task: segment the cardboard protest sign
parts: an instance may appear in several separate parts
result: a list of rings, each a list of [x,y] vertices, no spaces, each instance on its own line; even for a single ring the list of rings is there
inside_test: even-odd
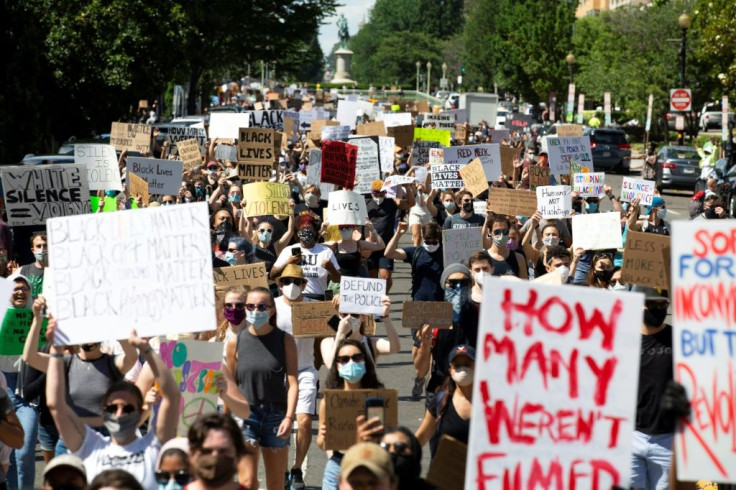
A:
[[[299,134],[298,135],[299,125],[299,116],[298,112],[290,111],[284,111],[284,133],[287,135],[288,141],[295,142],[297,141]]]
[[[328,201],[328,218],[330,225],[352,225],[363,226],[368,217],[365,199],[362,195],[353,191],[343,190],[330,193]]]
[[[542,167],[538,165],[531,165],[528,167],[529,173],[529,178],[530,190],[535,191],[538,187],[545,186],[549,186],[551,173],[549,167]]]
[[[313,108],[307,109],[305,104],[299,112],[299,131],[311,131],[312,120],[325,120],[329,119],[329,112],[324,110],[323,108]]]
[[[180,142],[194,139],[198,146],[199,151],[202,155],[207,153],[207,134],[203,125],[201,126],[172,126],[167,129],[166,137],[172,145],[176,145],[178,150],[180,147]]]
[[[146,207],[150,204],[150,200],[149,185],[146,180],[131,172],[127,177],[127,184],[130,196],[134,198],[140,195],[142,201]]]
[[[322,161],[320,181],[324,183],[332,183],[349,189],[353,189],[356,173],[356,164],[358,149],[357,145],[334,141],[325,141],[322,146]]]
[[[350,135],[350,127],[346,125],[341,125],[337,126],[326,126],[322,127],[321,134],[322,141],[330,140],[331,141],[343,140],[347,140]]]
[[[411,176],[391,175],[385,179],[382,188],[384,190],[395,187],[401,185],[410,184],[415,182],[415,177]]]
[[[46,224],[50,266],[45,270],[44,295],[58,322],[55,341],[61,346],[128,338],[133,327],[142,337],[212,330],[216,328],[214,310],[215,305],[208,204],[203,202],[112,213],[102,213],[49,219]]]
[[[605,178],[605,172],[591,172],[589,173],[577,173],[573,174],[573,191],[578,193],[582,197],[598,197],[604,194]]]
[[[464,490],[466,460],[467,458],[467,445],[452,437],[444,433],[440,439],[436,452],[432,460],[425,480],[439,490]]]
[[[428,165],[444,164],[444,148],[430,148],[429,153]]]
[[[670,290],[670,264],[668,260],[671,244],[671,236],[628,230],[624,249],[621,281],[626,284],[632,284],[666,290]]]
[[[339,100],[337,105],[336,120],[340,122],[341,125],[346,125],[352,130],[356,129],[358,109],[358,101],[343,100]]]
[[[338,126],[341,124],[337,121],[325,120],[320,119],[316,119],[311,121],[310,125],[311,125],[310,133],[311,133],[313,139],[318,140],[322,140],[322,131],[323,127],[329,127]]]
[[[90,195],[87,180],[88,170],[84,165],[72,164],[56,164],[52,165],[26,166],[11,166],[2,168],[2,181],[9,226],[22,226],[43,225],[48,218],[90,213]]]
[[[163,340],[160,345],[160,354],[161,358],[172,374],[181,394],[177,432],[177,436],[186,436],[190,427],[203,415],[217,411],[218,396],[214,378],[221,373],[223,350],[223,343],[190,340],[184,341]]]
[[[590,140],[588,136],[583,136],[579,137],[547,137],[549,164],[553,175],[558,176],[569,173],[570,169],[570,163],[574,162],[586,168],[591,172],[594,171],[590,144]]]
[[[545,186],[536,188],[538,207],[543,219],[561,219],[569,217],[572,209],[571,190],[571,186]]]
[[[429,153],[433,150],[440,149],[440,143],[432,141],[415,141],[412,146],[411,159],[411,164],[414,166],[423,166],[429,164]]]
[[[481,227],[470,227],[466,228],[448,229],[442,231],[442,246],[444,265],[446,267],[451,264],[456,263],[462,263],[467,266],[469,265],[469,258],[473,253],[483,249],[481,233]]]
[[[499,149],[500,150],[501,166],[501,171],[503,175],[511,177],[514,173],[515,168],[513,163],[515,159],[519,158],[522,150],[519,148],[514,148],[503,145],[501,145]]]
[[[210,114],[208,130],[208,137],[212,140],[218,138],[233,140],[239,139],[239,132],[240,128],[250,127],[250,117],[248,113],[236,113],[214,112]]]
[[[321,200],[326,200],[330,193],[335,190],[335,185],[331,184],[325,184],[321,183],[321,166],[322,164],[321,159],[322,151],[317,149],[311,149],[309,153],[309,163],[307,169],[307,175],[306,186],[315,185],[319,187],[320,191]]]
[[[292,330],[294,337],[299,338],[321,337],[334,336],[335,332],[327,323],[337,312],[331,301],[316,301],[302,302],[292,302]]]
[[[111,128],[110,139],[110,143],[116,150],[121,151],[125,150],[138,152],[144,155],[150,153],[151,145],[152,126],[144,124],[134,124],[113,122]]]
[[[458,189],[463,186],[463,182],[459,174],[460,165],[456,164],[448,165],[443,164],[441,165],[432,165],[430,171],[432,187],[439,189]]]
[[[360,137],[350,138],[349,142],[358,148],[356,159],[355,174],[357,177],[358,181],[353,190],[361,194],[370,194],[372,181],[376,180],[381,178],[381,168],[379,150],[379,142],[377,136]]]
[[[414,131],[414,141],[435,141],[446,147],[450,146],[451,135],[449,130],[439,129],[415,128]]]
[[[411,113],[405,112],[401,113],[397,112],[393,112],[389,113],[384,113],[382,120],[384,124],[387,129],[391,127],[402,126],[412,126],[413,124],[412,117]]]
[[[402,306],[402,327],[406,328],[419,329],[425,324],[430,324],[431,328],[449,329],[452,325],[453,312],[451,303],[444,301],[405,301]]]
[[[673,326],[672,339],[674,362],[674,380],[684,386],[692,411],[689,417],[681,419],[674,437],[678,479],[685,481],[705,479],[726,483],[736,483],[736,449],[733,444],[734,430],[734,373],[733,358],[734,292],[736,285],[733,277],[735,225],[732,220],[708,220],[680,221],[672,221],[671,264],[672,288],[671,292]]]
[[[444,149],[444,164],[460,164],[461,167],[469,163],[475,159],[479,159],[482,165],[486,178],[495,181],[502,172],[500,149],[500,145],[496,144],[483,144],[481,145],[455,146],[449,147]]]
[[[215,148],[215,158],[223,161],[227,160],[232,162],[237,161],[237,148],[232,145],[227,145],[219,142]]]
[[[282,216],[292,214],[289,204],[289,200],[291,197],[290,186],[287,184],[283,184],[268,182],[257,182],[243,185],[243,195],[246,196],[245,216],[250,217],[272,215],[278,215]]]
[[[27,308],[8,308],[6,303],[0,313],[4,313],[4,318],[0,328],[0,355],[6,355],[13,356],[22,355],[24,347],[33,319],[33,313],[31,309]],[[3,279],[0,289],[0,294],[6,297],[10,298],[13,291],[14,283],[7,280]],[[38,345],[39,348],[47,342],[45,335],[45,331],[49,320],[45,317],[42,322]]]
[[[558,125],[556,130],[559,137],[579,137],[583,135],[583,126],[576,124],[561,124],[563,125]]]
[[[245,113],[250,119],[248,125],[240,127],[263,128],[273,129],[276,132],[284,132],[284,110],[263,110],[261,111],[249,111]]]
[[[407,149],[412,145],[414,134],[413,132],[414,128],[412,125],[407,125],[403,126],[387,126],[387,135],[395,138],[396,145],[402,148]]]
[[[613,212],[585,214],[575,214],[572,218],[572,234],[574,239],[573,250],[577,248],[582,248],[585,250],[596,250],[619,249],[623,246],[622,240],[621,229],[620,213],[617,211]]]
[[[268,288],[268,276],[264,262],[255,262],[257,263],[238,265],[213,269],[213,279],[214,283],[217,288],[228,288],[234,286],[242,286],[251,289],[257,287],[261,287]]]
[[[364,135],[369,136],[373,135],[378,136],[386,136],[386,128],[383,121],[376,121],[363,124],[358,124],[355,132],[359,135]]]
[[[339,311],[342,313],[354,313],[376,315],[383,315],[385,311],[385,307],[381,298],[386,295],[386,279],[372,279],[357,277],[342,276],[340,283],[340,300]]]
[[[379,143],[379,153],[381,172],[392,172],[395,158],[395,137],[380,136],[378,137]]]
[[[465,188],[469,190],[474,196],[478,196],[488,189],[488,181],[482,165],[480,159],[477,158],[459,170],[459,173],[462,178]]]
[[[624,177],[622,183],[621,191],[619,200],[622,202],[630,202],[638,197],[640,205],[648,206],[652,204],[655,188],[656,190],[656,182],[650,180],[640,179],[628,177]]]
[[[519,189],[510,189],[498,187],[490,187],[488,200],[491,209],[494,213],[513,216],[523,216],[530,217],[537,211],[537,197],[535,192]]]
[[[187,140],[183,140],[176,143],[178,155],[183,164],[183,169],[185,172],[190,171],[197,166],[202,165],[202,154],[198,143],[196,139],[189,139]]]
[[[183,164],[182,161],[161,159],[134,157],[127,157],[126,161],[127,175],[135,174],[144,179],[149,184],[149,194],[170,195],[177,195],[182,183]]]
[[[455,124],[455,131],[454,136],[456,140],[465,143],[467,139],[467,130],[464,124]]]
[[[555,286],[485,277],[477,343],[480,347],[476,358],[472,411],[465,481],[480,485],[493,479],[525,482],[523,487],[587,488],[607,488],[630,485],[632,434],[635,425],[641,337],[639,329],[631,326],[641,324],[643,295],[569,286]],[[549,485],[540,484],[541,475],[549,475]],[[526,425],[513,423],[525,419]]]
[[[456,123],[464,124],[468,122],[467,109],[453,109],[449,110],[445,110],[440,113],[443,115],[454,115]]]
[[[398,425],[398,390],[354,390],[328,389],[324,391],[325,403],[326,432],[325,441],[325,450],[346,450],[356,442],[356,418],[360,415],[365,415],[365,398],[370,397],[381,397],[384,401],[384,426],[388,427]]]
[[[429,110],[429,105],[427,101],[415,101],[414,104],[414,111],[420,113],[428,113],[430,109]]]
[[[253,128],[242,128],[239,130],[238,153],[238,159],[239,177],[244,180],[270,180],[276,154],[276,149],[275,134],[273,129]]]
[[[432,113],[423,115],[422,128],[429,128],[449,130],[452,136],[455,134],[455,114],[430,114]]]
[[[114,190],[121,191],[122,187],[115,148],[110,145],[87,144],[81,145],[76,143],[74,146],[75,164],[83,165],[87,170],[87,177],[90,190]]]

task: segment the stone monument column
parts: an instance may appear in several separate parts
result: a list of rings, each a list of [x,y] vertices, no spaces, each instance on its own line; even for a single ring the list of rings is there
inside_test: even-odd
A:
[[[343,84],[355,84],[356,82],[351,79],[350,67],[351,65],[351,59],[353,52],[347,49],[342,48],[335,51],[336,67],[334,76],[330,83]]]

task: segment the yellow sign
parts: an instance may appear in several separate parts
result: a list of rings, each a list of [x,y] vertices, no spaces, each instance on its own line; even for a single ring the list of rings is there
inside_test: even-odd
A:
[[[243,185],[243,194],[246,201],[245,212],[247,217],[271,215],[287,215],[291,214],[291,210],[289,206],[290,192],[290,186],[287,184],[283,184],[267,182],[257,182]]]
[[[451,135],[450,130],[423,128],[414,128],[414,141],[434,141],[439,143],[444,146],[450,146]]]

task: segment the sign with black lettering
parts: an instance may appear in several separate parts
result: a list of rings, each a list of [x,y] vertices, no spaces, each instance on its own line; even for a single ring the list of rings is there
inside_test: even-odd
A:
[[[191,139],[196,139],[199,150],[203,155],[207,155],[207,135],[206,130],[202,127],[195,127],[175,126],[167,129],[167,135],[172,145],[176,144],[183,141]]]
[[[118,160],[114,147],[110,145],[94,144],[74,145],[75,163],[84,165],[87,169],[88,183],[91,190],[114,190],[121,191],[122,187],[120,175],[120,171],[118,167]]]
[[[33,166],[21,166],[3,167],[2,179],[9,226],[17,226],[44,225],[47,218],[91,213],[91,208],[86,165],[72,164]]]
[[[398,422],[398,390],[337,390],[327,389],[325,393],[325,422],[326,426],[325,449],[330,450],[344,450],[356,443],[356,418],[360,415],[365,415],[365,398],[370,397],[381,397],[384,402],[384,427],[396,426]]]
[[[268,288],[267,274],[264,262],[258,262],[251,264],[246,264],[213,269],[213,280],[217,288],[228,288],[234,286],[242,286],[248,289],[258,287]]]
[[[378,315],[384,315],[386,307],[383,303],[383,296],[386,295],[386,279],[373,279],[356,277],[342,276],[340,283],[340,300],[339,311],[342,313],[352,313]]]
[[[173,160],[133,157],[127,157],[127,173],[137,175],[149,183],[149,194],[166,195],[177,195],[182,182],[183,162],[178,160]]]
[[[276,150],[275,133],[273,129],[251,128],[241,128],[239,131],[238,154],[239,170],[239,178],[246,180],[266,180],[270,179]]]

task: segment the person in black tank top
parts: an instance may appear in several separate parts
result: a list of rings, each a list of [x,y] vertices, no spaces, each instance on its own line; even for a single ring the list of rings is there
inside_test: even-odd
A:
[[[360,275],[360,269],[363,257],[370,256],[371,253],[380,251],[385,248],[385,244],[381,236],[376,233],[371,221],[367,220],[364,225],[365,239],[360,239],[356,240],[356,235],[357,225],[351,224],[329,223],[333,225],[337,224],[341,237],[339,241],[325,242],[325,246],[330,247],[334,252],[342,274],[346,276],[357,277]]]
[[[268,488],[283,488],[285,471],[288,460],[288,447],[296,410],[298,390],[297,373],[298,365],[296,344],[292,336],[276,327],[276,311],[273,296],[268,289],[258,287],[249,291],[245,297],[246,315],[246,327],[226,343],[226,361],[228,370],[233,374],[238,387],[250,406],[250,416],[243,421],[243,433],[247,450],[239,477],[240,483],[250,488],[255,488],[257,484],[257,470],[260,447],[267,448],[263,453]]]
[[[269,280],[269,284],[275,286],[275,282],[270,279],[270,272],[272,267],[283,248],[289,244],[294,233],[295,225],[292,206],[292,212],[290,216],[287,230],[278,241],[274,241],[275,233],[273,224],[268,221],[255,218],[250,218],[242,217],[241,229],[243,230],[243,235],[247,240],[255,245],[254,257],[256,262],[264,262]]]

